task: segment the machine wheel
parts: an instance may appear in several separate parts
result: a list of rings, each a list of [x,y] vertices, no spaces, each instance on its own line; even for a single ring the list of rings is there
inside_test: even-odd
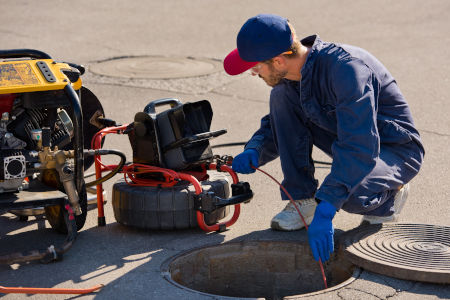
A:
[[[63,205],[57,205],[55,206],[49,206],[45,207],[45,214],[46,218],[50,224],[53,229],[60,233],[67,234],[67,229],[66,224],[64,218],[64,211],[65,209]],[[84,184],[81,193],[79,193],[79,198],[82,214],[75,217],[77,228],[79,231],[84,225],[86,220],[87,214],[87,197],[86,188]]]
[[[128,184],[123,179],[113,184],[112,203],[115,218],[118,222],[124,225],[146,229],[168,230],[192,228],[198,227],[196,213],[193,196],[195,193],[194,187],[188,183],[181,183],[169,188],[149,187],[132,186]],[[217,172],[211,172],[209,180],[200,182],[203,190],[213,192],[218,196],[224,198],[228,198],[230,193],[229,183],[225,174]],[[219,209],[210,214],[205,214],[205,223],[209,225],[215,224],[219,220],[227,216],[230,210],[228,206]]]

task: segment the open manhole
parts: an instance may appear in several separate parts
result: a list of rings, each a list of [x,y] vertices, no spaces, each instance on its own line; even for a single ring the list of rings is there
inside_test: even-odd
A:
[[[136,56],[134,57],[120,57],[102,61],[90,66],[89,70],[93,73],[100,75],[123,78],[142,79],[169,79],[193,77],[208,75],[217,72],[222,71],[222,65],[221,61],[207,58],[179,57],[145,56]]]
[[[243,242],[229,243],[197,249],[178,255],[162,264],[162,272],[165,278],[179,287],[203,294],[245,298],[287,299],[291,296],[307,295],[334,290],[342,287],[354,281],[359,275],[360,270],[347,261],[340,259],[340,254],[334,254],[324,266],[329,289],[325,289],[319,265],[313,258],[307,242],[255,241],[245,241]]]

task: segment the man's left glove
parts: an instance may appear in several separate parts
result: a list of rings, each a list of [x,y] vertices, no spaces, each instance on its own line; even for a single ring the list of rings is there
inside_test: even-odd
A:
[[[330,259],[330,253],[334,252],[334,228],[332,222],[333,216],[334,218],[336,212],[336,208],[329,203],[325,201],[321,201],[316,208],[313,220],[308,229],[308,234],[309,244],[313,254],[315,260],[318,262],[319,258],[324,262]]]
[[[244,174],[250,174],[255,172],[255,169],[252,168],[252,166],[257,167],[259,166],[258,159],[259,161],[259,154],[257,150],[252,148],[249,148],[235,157],[232,162],[232,169],[236,172]]]

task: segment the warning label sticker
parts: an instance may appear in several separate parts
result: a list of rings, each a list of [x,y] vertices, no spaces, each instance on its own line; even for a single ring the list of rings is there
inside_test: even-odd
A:
[[[27,85],[31,85],[40,84],[39,80],[29,64],[25,63],[17,63],[15,64],[0,64],[0,88],[3,87],[20,86]]]

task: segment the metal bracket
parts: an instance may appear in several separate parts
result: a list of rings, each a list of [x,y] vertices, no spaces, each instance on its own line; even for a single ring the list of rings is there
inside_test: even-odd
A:
[[[230,205],[234,205],[242,203],[249,203],[253,196],[253,192],[251,191],[250,186],[247,182],[239,182],[239,183],[231,185],[232,191],[232,197],[225,199],[216,196],[214,192],[204,192],[198,195],[194,195],[194,208],[199,211],[203,213],[210,213],[222,207]]]

